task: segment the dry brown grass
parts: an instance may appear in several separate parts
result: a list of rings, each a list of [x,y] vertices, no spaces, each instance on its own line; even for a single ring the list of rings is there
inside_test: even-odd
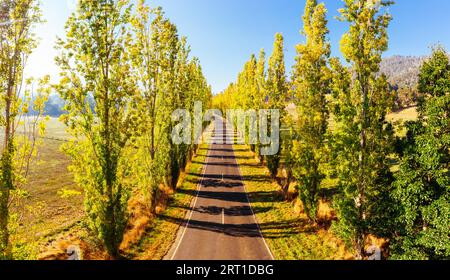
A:
[[[144,195],[139,194],[139,195],[134,196],[130,199],[128,207],[128,211],[130,215],[127,228],[120,248],[121,251],[125,251],[132,246],[138,243],[142,237],[151,222],[153,216],[150,209],[149,204]]]
[[[399,122],[411,121],[416,120],[418,117],[417,107],[412,107],[396,112],[392,113],[388,115],[388,120],[394,122],[401,121]]]
[[[83,227],[77,226],[70,230],[70,233],[63,233],[55,236],[53,240],[46,244],[46,247],[43,248],[41,253],[38,257],[39,260],[66,260],[69,258],[68,251],[69,247],[75,247],[79,248],[81,254],[79,259],[86,260],[106,260],[111,259],[106,252],[101,246],[96,243],[89,237],[89,234]]]
[[[61,230],[77,222],[84,216],[83,205],[83,190],[74,183],[72,174],[67,169],[70,160],[59,150],[61,142],[56,140],[50,140],[46,139],[39,150],[37,164],[32,165],[27,184],[22,188],[27,192],[27,196],[19,200],[12,211],[20,216],[18,228],[12,238],[16,241],[31,242],[37,241],[43,237],[57,233]],[[63,190],[73,191],[73,195],[64,199],[61,195]]]
[[[322,198],[321,200],[320,198],[319,203],[317,215],[318,222],[321,224],[326,224],[330,223],[334,220],[336,219],[336,213],[334,209],[333,210],[329,202],[325,202]]]

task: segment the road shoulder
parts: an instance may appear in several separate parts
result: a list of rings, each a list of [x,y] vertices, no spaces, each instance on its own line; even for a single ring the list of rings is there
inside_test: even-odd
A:
[[[330,227],[320,227],[313,225],[307,220],[306,216],[299,211],[296,201],[290,202],[284,201],[278,185],[272,180],[266,167],[259,165],[253,153],[247,145],[234,145],[235,153],[247,191],[251,206],[259,223],[260,229],[268,246],[276,259],[281,260],[311,260],[348,259],[352,256],[348,251],[342,241],[335,237]]]

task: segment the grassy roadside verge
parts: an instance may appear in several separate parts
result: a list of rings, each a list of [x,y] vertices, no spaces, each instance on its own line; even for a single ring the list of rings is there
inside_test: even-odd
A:
[[[283,201],[279,186],[273,182],[266,168],[258,164],[248,146],[240,145],[235,145],[235,154],[238,161],[251,204],[267,243],[277,260],[300,260],[349,259],[352,257],[346,249],[343,243],[333,235],[328,226],[322,226],[312,225],[303,214],[298,211],[295,203]]]
[[[143,260],[159,260],[163,259],[175,241],[177,237],[178,230],[190,208],[191,202],[196,193],[199,177],[194,175],[201,173],[205,163],[208,150],[208,144],[201,145],[197,154],[188,165],[183,179],[176,192],[171,196],[166,210],[155,219],[154,219],[139,243],[130,249],[128,253],[128,258]]]

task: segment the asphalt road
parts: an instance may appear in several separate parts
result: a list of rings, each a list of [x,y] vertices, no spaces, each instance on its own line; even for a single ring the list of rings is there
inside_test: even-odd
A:
[[[177,239],[173,245],[166,258],[172,260],[273,260],[272,255],[260,231],[249,202],[238,165],[234,154],[233,145],[223,144],[218,141],[234,137],[223,124],[223,128],[214,129],[213,141],[208,150],[207,162],[202,174],[197,174],[201,181],[192,207],[179,230]]]

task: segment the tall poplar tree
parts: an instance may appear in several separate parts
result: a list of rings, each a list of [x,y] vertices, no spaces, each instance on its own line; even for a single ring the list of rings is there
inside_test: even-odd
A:
[[[119,249],[127,222],[127,204],[129,197],[129,187],[126,182],[130,163],[124,154],[137,127],[136,104],[136,82],[132,77],[129,53],[126,44],[129,37],[128,27],[131,10],[128,0],[102,0],[98,1],[80,0],[76,11],[69,18],[66,24],[66,40],[58,39],[60,55],[55,59],[61,70],[61,80],[57,88],[61,96],[66,102],[65,109],[68,113],[62,117],[74,139],[64,146],[64,150],[72,159],[71,169],[74,173],[76,182],[85,189],[85,206],[90,226],[103,243],[111,257],[115,258],[119,257]],[[88,101],[91,97],[94,101],[92,108]]]
[[[324,3],[318,4],[316,0],[307,0],[303,17],[303,29],[302,33],[306,38],[306,43],[297,46],[297,56],[293,74],[294,101],[298,114],[298,118],[296,126],[298,141],[294,141],[293,147],[295,162],[294,175],[297,180],[299,195],[307,215],[313,222],[316,217],[319,190],[321,182],[324,177],[323,165],[326,160],[327,151],[325,145],[329,114],[327,100],[330,72],[327,65],[330,54],[330,45],[326,37],[329,32],[327,28],[326,9]]]
[[[277,33],[275,36],[275,40],[272,54],[269,60],[269,64],[267,76],[267,88],[268,102],[267,107],[270,109],[278,109],[280,113],[280,122],[282,122],[285,114],[287,92],[288,90],[284,58],[284,39],[281,33]],[[276,155],[267,156],[266,158],[268,167],[273,178],[277,176],[281,158],[281,148]],[[280,147],[282,142],[280,138]]]
[[[395,190],[393,194],[400,209],[400,214],[396,221],[399,229],[393,242],[393,257],[400,259],[448,259],[450,255],[450,181],[449,177],[450,149],[450,65],[447,52],[441,47],[434,48],[432,57],[422,65],[419,76],[419,90],[422,95],[418,108],[419,120],[407,123],[408,132],[402,146],[400,171],[396,175]]]
[[[256,94],[254,100],[254,109],[258,111],[265,108],[265,101],[267,96],[266,85],[267,76],[266,69],[266,54],[264,50],[265,49],[261,49],[258,57],[256,71]],[[255,153],[259,158],[261,162],[264,160],[264,157],[260,155],[260,144],[258,140],[258,144],[255,147]]]
[[[386,118],[388,108],[392,108],[392,100],[386,79],[383,75],[378,76],[382,54],[388,47],[387,29],[392,16],[384,9],[393,3],[383,0],[344,0],[345,7],[340,10],[341,20],[349,22],[350,30],[343,37],[341,43],[341,50],[345,58],[351,65],[351,70],[354,77],[353,81],[348,88],[346,81],[352,78],[343,76],[342,68],[335,62],[333,68],[337,70],[334,87],[336,99],[333,106],[336,123],[334,144],[336,169],[339,181],[339,194],[334,200],[339,219],[334,228],[345,241],[354,248],[355,254],[358,259],[364,258],[365,246],[369,234],[374,232],[374,228],[381,227],[385,220],[381,218],[383,206],[392,178],[388,165],[388,157],[391,153],[392,135],[392,127],[387,123]]]
[[[44,126],[39,125],[48,92],[45,86],[48,81],[48,77],[41,81],[38,90],[43,93],[36,96],[35,105],[32,105],[30,89],[23,90],[24,86],[30,86],[31,80],[24,81],[24,72],[27,60],[33,50],[38,44],[32,28],[41,21],[41,13],[38,1],[32,0],[5,0],[0,3],[0,117],[0,128],[2,132],[2,143],[0,147],[0,259],[7,258],[13,258],[9,228],[11,199],[20,186],[25,182],[32,156],[36,153],[36,139],[37,135],[34,131],[40,127],[42,132]],[[36,118],[26,115],[32,108],[37,114]]]

